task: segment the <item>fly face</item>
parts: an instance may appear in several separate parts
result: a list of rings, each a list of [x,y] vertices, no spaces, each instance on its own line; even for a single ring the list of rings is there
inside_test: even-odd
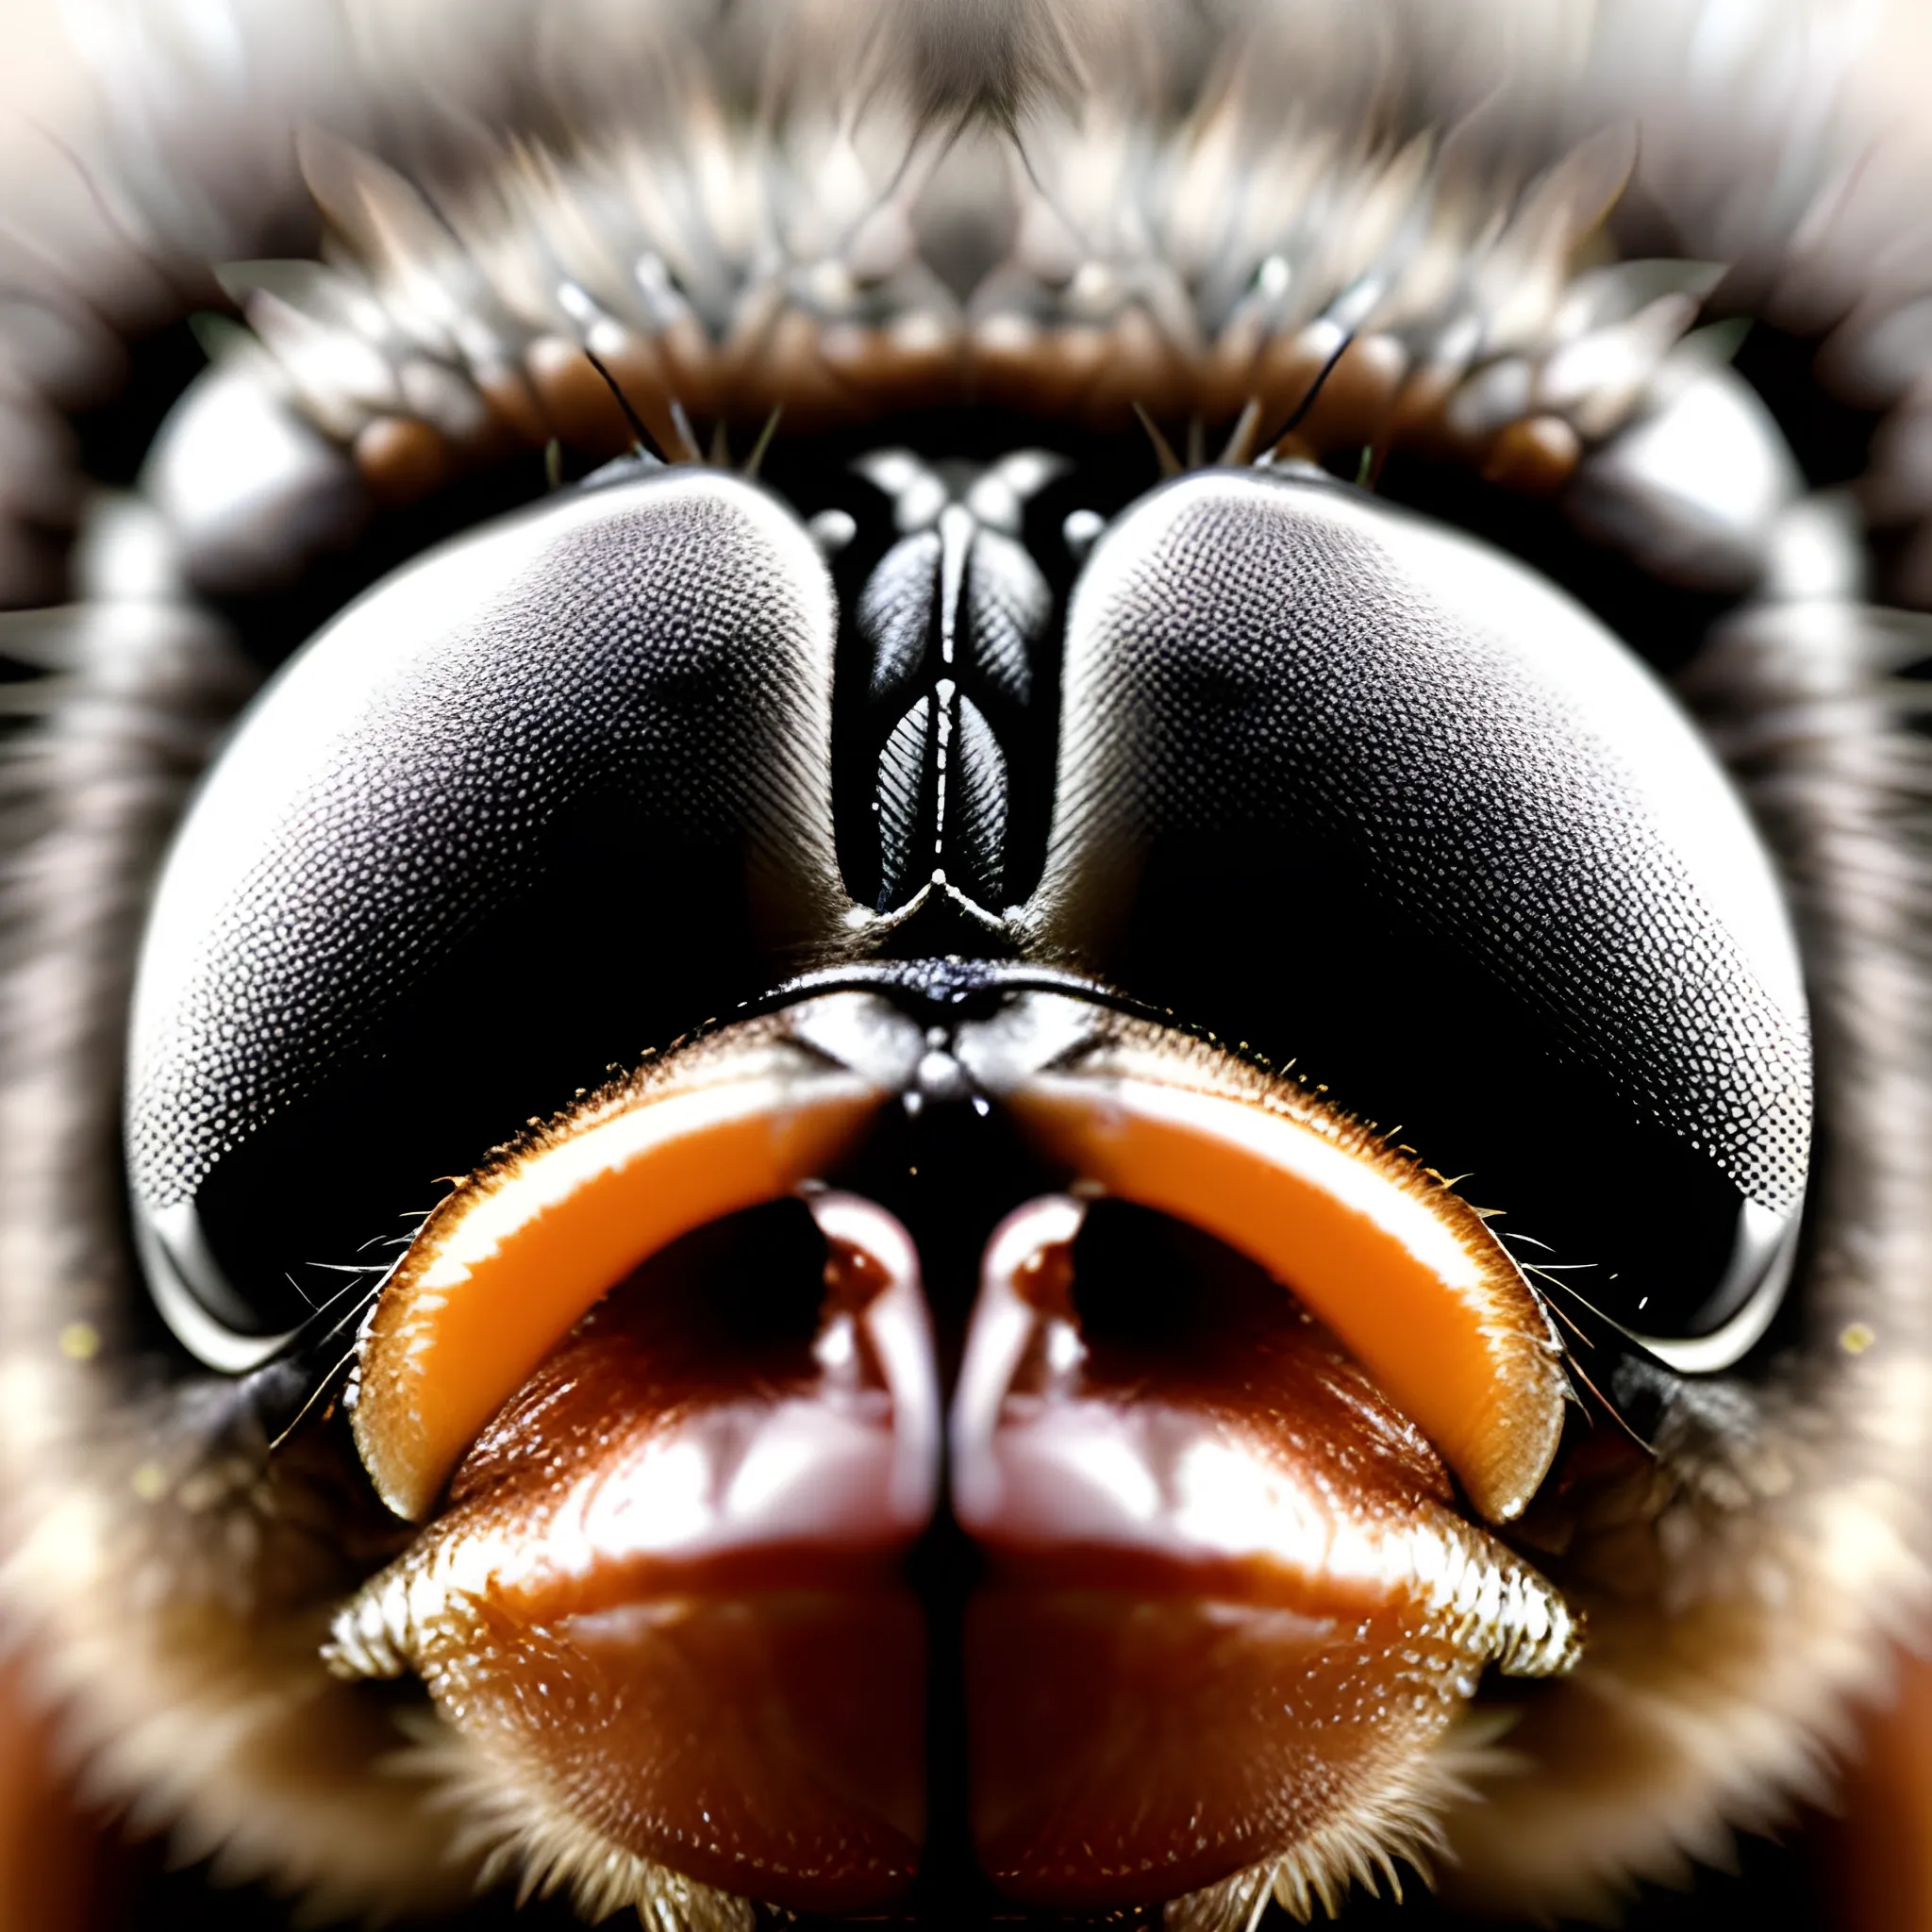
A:
[[[1336,39],[1315,101],[1291,18],[1201,31],[1152,14],[1114,46],[1074,16],[985,38],[845,18],[777,55],[679,20],[545,91],[543,142],[381,161],[308,136],[306,186],[330,225],[320,257],[228,272],[248,323],[162,426],[133,502],[100,507],[82,553],[92,602],[11,622],[47,779],[24,808],[0,1216],[8,1233],[10,1599],[103,1781],[331,1906],[421,1909],[497,1879],[678,1928],[806,1914],[1154,1914],[1202,1932],[1325,1907],[1449,1853],[1471,1910],[1583,1907],[1788,1793],[1916,1600],[1924,1377],[1913,774],[1883,678],[1923,653],[1914,618],[1860,604],[1867,561],[1842,495],[1812,494],[1767,408],[1693,324],[1712,269],[1630,257],[1649,196],[1691,221],[1697,183],[1657,105],[1650,173],[1605,98],[1624,71],[1518,50],[1542,113],[1463,121]],[[500,511],[369,578],[243,708],[241,644],[271,659],[356,529],[394,552],[464,494]],[[1556,554],[1623,630],[1466,525],[1586,532]],[[1747,263],[1789,231],[1740,194],[1725,205]],[[1685,675],[1702,728],[1657,679],[1708,628]]]

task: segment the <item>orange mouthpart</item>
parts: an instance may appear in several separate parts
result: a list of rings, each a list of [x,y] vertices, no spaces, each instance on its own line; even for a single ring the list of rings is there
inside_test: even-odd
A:
[[[1266,1269],[1347,1345],[1392,1402],[1432,1440],[1485,1518],[1505,1523],[1520,1514],[1548,1471],[1561,1435],[1567,1390],[1558,1350],[1533,1291],[1480,1215],[1441,1180],[1380,1141],[1294,1093],[1250,1097],[1174,1086],[1134,1071],[1101,1075],[1041,1075],[1008,1097],[1016,1115],[1058,1162],[1097,1191],[1171,1214],[1210,1232]]]
[[[544,1135],[451,1195],[430,1217],[381,1296],[363,1341],[353,1426],[358,1451],[379,1496],[399,1516],[421,1522],[464,1452],[494,1411],[611,1287],[681,1235],[742,1208],[783,1197],[838,1162],[888,1096],[857,1075],[774,1048],[712,1070],[698,1085],[644,1087]]]
[[[1364,1819],[1397,1834],[1437,1800],[1424,1767],[1487,1669],[1543,1677],[1575,1663],[1580,1629],[1557,1591],[1457,1508],[1454,1483],[1492,1524],[1521,1515],[1555,1459],[1568,1396],[1560,1351],[1535,1293],[1478,1212],[1412,1158],[1302,1091],[1183,1038],[1127,1024],[967,1095],[975,1116],[1002,1114],[1007,1184],[1041,1189],[988,1229],[973,1311],[924,1291],[935,1257],[886,1206],[826,1184],[917,1172],[921,1110],[786,1030],[782,1018],[722,1034],[535,1134],[441,1204],[382,1293],[362,1341],[354,1433],[378,1493],[401,1515],[435,1523],[337,1614],[328,1661],[344,1677],[420,1676],[447,1721],[598,1870],[666,1873],[800,1911],[885,1910],[906,1897],[950,1824],[1002,1897],[1052,1909],[1100,1910],[1173,1899],[1273,1859],[1322,1864]],[[926,1699],[944,1681],[960,1705],[943,1725]],[[941,1786],[926,1788],[937,1748],[959,1754]],[[956,1176],[967,1199],[992,1168]]]

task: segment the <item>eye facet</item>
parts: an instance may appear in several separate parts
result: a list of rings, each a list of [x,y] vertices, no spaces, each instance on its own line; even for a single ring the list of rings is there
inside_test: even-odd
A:
[[[1724,1367],[1755,1342],[1774,1310],[1809,1165],[1811,1050],[1794,941],[1769,861],[1728,784],[1688,723],[1626,649],[1551,588],[1495,553],[1323,479],[1221,473],[1176,481],[1126,512],[1094,551],[1069,614],[1061,762],[1047,875],[1024,916],[1030,943],[1286,1059],[1471,1177],[1474,1197],[1508,1213],[1503,1225],[1589,1269],[1570,1284],[1619,1324],[1700,1368]]]
[[[1555,1263],[1587,1270],[1578,1298],[1686,1367],[1719,1368],[1749,1349],[1774,1313],[1809,1158],[1808,1038],[1792,941],[1764,855],[1707,753],[1626,651],[1526,573],[1478,547],[1313,478],[1208,473],[1124,512],[1085,567],[1069,617],[1062,741],[1045,876],[1007,922],[1027,951],[1071,960],[1304,1064],[1457,1162]],[[575,1085],[718,1002],[862,929],[836,874],[828,758],[830,627],[817,557],[770,500],[725,478],[658,478],[590,493],[415,567],[341,621],[251,721],[182,845],[154,928],[138,1019],[132,1142],[143,1229],[165,1305],[212,1360],[258,1353],[195,1322],[194,1304],[265,1340],[293,1324],[237,1305],[217,1255],[266,1280],[366,1240],[368,1226],[276,1226],[277,1252],[249,1229],[266,1163],[354,1145],[357,1169],[406,1177],[462,1162],[457,1113],[510,1125],[509,1093],[549,1104],[566,1066]],[[873,649],[872,695],[940,675],[920,750],[895,724],[879,747],[880,902],[912,915],[911,841],[932,846],[939,879],[972,799],[1006,793],[1006,759],[954,715],[974,650],[1007,638],[1005,698],[1024,708],[1035,645],[985,600],[1019,585],[1030,632],[1051,608],[1045,582],[1013,536],[985,530],[928,471],[941,508],[868,581],[854,620]],[[514,1034],[524,1062],[429,1080],[408,1125],[370,1130],[372,1062],[393,1087],[428,1010],[444,1025],[529,967],[530,925],[604,899],[625,874],[697,939],[670,949],[635,930],[645,971],[590,967],[591,984]],[[1673,1229],[1663,1253],[1606,1207],[1610,1175]],[[791,595],[741,629],[737,602],[776,572]],[[999,866],[959,869],[972,899],[997,907]],[[722,522],[739,545],[690,563]],[[265,812],[278,828],[266,857],[250,849]]]
[[[432,1182],[655,1041],[770,984],[774,960],[807,964],[844,911],[834,863],[826,770],[832,646],[830,590],[809,540],[768,496],[725,475],[685,472],[569,496],[410,566],[346,613],[291,665],[238,731],[178,840],[146,940],[132,1040],[128,1141],[138,1218],[161,1305],[191,1349],[224,1369],[264,1357],[306,1311],[286,1273],[350,1261]]]

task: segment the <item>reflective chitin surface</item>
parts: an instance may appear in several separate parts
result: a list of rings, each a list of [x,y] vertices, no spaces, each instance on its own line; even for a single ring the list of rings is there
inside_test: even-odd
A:
[[[0,1918],[47,1925],[280,1924],[290,1910],[564,1923],[633,1907],[663,1932],[784,1913],[1244,1926],[1263,1910],[1473,1924],[1614,1909],[1654,1927],[1814,1888],[1817,1924],[1915,1924],[1931,1742],[1888,1708],[1894,1648],[1923,1619],[1928,1419],[1925,852],[1932,164],[1914,8],[1580,5],[327,6],[102,2],[23,12],[0,131],[0,641],[8,668],[0,1053],[0,1610],[8,1638]],[[1680,1907],[1654,1888],[1823,1796],[1862,1737],[1872,1756],[1838,1837]],[[202,1868],[170,1877],[61,1813],[55,1766]]]

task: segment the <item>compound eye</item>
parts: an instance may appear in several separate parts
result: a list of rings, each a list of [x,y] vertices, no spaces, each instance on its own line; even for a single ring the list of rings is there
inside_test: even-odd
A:
[[[676,470],[558,498],[410,564],[326,627],[248,714],[203,790],[166,868],[139,969],[126,1130],[136,1220],[158,1304],[178,1337],[208,1365],[237,1372],[266,1357],[332,1280],[307,1270],[371,1260],[359,1244],[424,1207],[424,1177],[463,1172],[528,1117],[800,964],[845,911],[834,861],[827,772],[834,630],[831,589],[821,559],[797,522],[762,491],[719,473]]]
[[[1099,542],[1068,620],[1063,737],[1048,867],[1028,916],[1036,944],[1281,1059],[1457,1176],[1528,1259],[1685,1371],[1728,1367],[1760,1337],[1777,1304],[1806,1185],[1810,1136],[1810,1047],[1795,946],[1770,862],[1726,778],[1676,706],[1626,647],[1534,574],[1483,546],[1316,477],[1206,472],[1144,497]]]

